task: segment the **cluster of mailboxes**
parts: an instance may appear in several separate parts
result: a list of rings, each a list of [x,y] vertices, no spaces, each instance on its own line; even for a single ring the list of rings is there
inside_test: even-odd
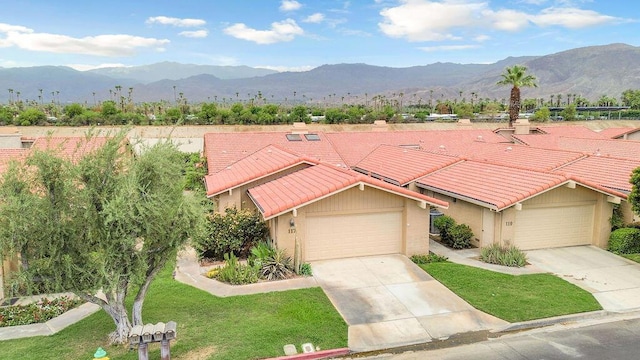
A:
[[[137,344],[144,344],[154,342],[168,341],[176,338],[176,334],[177,324],[173,320],[166,323],[160,322],[156,324],[137,325],[132,328],[129,334],[129,340],[132,345]]]

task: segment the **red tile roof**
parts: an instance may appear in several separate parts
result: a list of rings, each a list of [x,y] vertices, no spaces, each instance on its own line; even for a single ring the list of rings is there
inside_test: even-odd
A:
[[[422,151],[387,145],[380,145],[366,157],[355,165],[354,170],[383,180],[388,181],[400,186],[404,186],[418,178],[443,167],[450,165],[460,160],[459,158],[452,156],[430,153]]]
[[[300,135],[300,141],[289,141],[286,136],[290,132],[243,132],[237,133],[229,132],[227,133],[208,133],[204,135],[204,151],[207,161],[209,174],[215,173],[259,150],[268,145],[277,145],[299,156],[336,165],[345,166],[345,163],[323,133],[317,133],[320,141],[310,141],[306,139],[304,135]]]
[[[77,161],[83,156],[94,151],[104,145],[108,139],[107,137],[86,137],[40,137],[36,139],[31,147],[31,151],[38,150],[52,150],[58,154],[63,156],[67,159]]]
[[[556,136],[560,136],[582,138],[594,138],[598,139],[603,138],[602,134],[594,131],[586,127],[578,125],[560,125],[558,126],[538,126],[538,129],[542,130],[544,133]]]
[[[471,130],[427,130],[393,131],[351,132],[344,132],[326,133],[326,136],[349,166],[353,166],[360,162],[380,145],[404,146],[404,147],[451,155],[457,155],[472,143],[476,142],[497,143],[505,143],[506,139],[490,130],[473,129]]]
[[[572,163],[554,170],[554,172],[568,174],[611,189],[622,191],[627,193],[631,191],[631,185],[629,182],[632,171],[640,166],[640,159],[636,160],[622,159],[598,156],[588,156]]]
[[[207,196],[214,196],[220,193],[266,176],[292,167],[297,165],[306,163],[311,165],[317,163],[308,159],[302,158],[274,145],[269,145],[238,161],[215,173],[205,176],[205,181],[207,192]]]
[[[599,134],[606,138],[614,139],[617,138],[624,136],[622,135],[633,133],[640,130],[640,128],[626,127],[620,127],[618,128],[607,128],[600,131]]]
[[[447,202],[433,198],[375,179],[358,174],[352,171],[344,170],[325,164],[319,164],[293,173],[253,188],[248,191],[250,197],[262,213],[265,219],[269,219],[294,209],[311,203],[331,195],[362,184],[420,201],[441,207],[448,207]]]
[[[560,150],[536,148],[517,144],[485,144],[475,143],[469,145],[466,150],[460,155],[471,160],[488,162],[500,165],[510,166],[523,169],[529,169],[543,171],[548,171],[586,156],[580,152]]]
[[[28,152],[28,149],[21,149],[23,148],[15,149],[6,149],[2,148],[0,151],[0,174],[5,171],[10,161],[15,160],[21,160],[25,158]]]
[[[607,139],[592,139],[561,137],[557,137],[549,135],[516,135],[515,138],[525,144],[532,147],[551,149],[557,149],[581,152],[588,155],[596,155],[620,158],[635,159],[640,158],[640,142],[636,141]]]
[[[417,181],[418,186],[438,192],[467,199],[498,211],[505,209],[517,203],[570,180],[565,175],[518,169],[497,165],[472,161],[464,161],[426,176]]]

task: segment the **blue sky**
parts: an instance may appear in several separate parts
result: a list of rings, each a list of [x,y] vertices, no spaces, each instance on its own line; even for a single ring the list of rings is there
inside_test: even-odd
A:
[[[105,66],[133,66],[165,61],[214,65],[243,65],[281,70],[307,70],[324,64],[361,63],[383,66],[404,67],[442,62],[469,63],[492,63],[510,56],[543,55],[583,46],[623,43],[638,46],[640,2],[608,0],[484,0],[326,0],[123,0],[93,1],[27,0],[13,1],[3,0],[0,15],[0,67],[63,65],[82,70]]]

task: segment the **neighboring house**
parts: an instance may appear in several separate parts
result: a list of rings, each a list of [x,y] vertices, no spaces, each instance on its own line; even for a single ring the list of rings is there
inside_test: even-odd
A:
[[[428,252],[428,214],[430,206],[446,208],[447,203],[331,164],[322,163],[316,160],[298,156],[275,145],[267,145],[222,169],[205,176],[208,197],[212,199],[220,212],[229,207],[258,210],[269,225],[271,237],[278,248],[286,249],[291,255],[298,254],[301,260],[307,261],[331,258],[394,253],[412,254]]]
[[[594,245],[605,248],[609,235],[613,204],[619,204],[626,194],[571,176],[517,168],[476,161],[463,161],[420,178],[415,184],[425,194],[449,202],[449,209],[444,211],[459,222],[468,224],[476,236],[475,246],[483,247],[498,242],[513,244],[524,250],[577,245]]]
[[[214,133],[205,135],[205,152],[210,167],[206,182],[208,195],[216,202],[219,212],[228,207],[257,208],[269,224],[272,236],[278,247],[300,253],[305,261],[339,257],[385,253],[402,253],[408,255],[428,250],[427,234],[430,217],[427,211],[418,211],[427,205],[440,208],[459,222],[470,225],[476,237],[474,245],[485,246],[495,242],[512,242],[524,249],[590,244],[605,247],[608,239],[613,206],[626,200],[630,187],[622,185],[629,180],[630,169],[640,166],[638,161],[597,156],[578,147],[569,149],[558,148],[558,142],[600,143],[609,153],[619,145],[624,146],[621,141],[608,140],[588,129],[575,132],[584,139],[568,138],[571,127],[544,127],[532,132],[526,122],[520,122],[517,134],[510,134],[519,144],[509,143],[504,135],[490,130],[400,131],[379,131],[380,123],[374,127],[378,131],[311,134],[299,127],[290,132],[248,133]],[[590,171],[589,166],[599,166],[598,171]]]

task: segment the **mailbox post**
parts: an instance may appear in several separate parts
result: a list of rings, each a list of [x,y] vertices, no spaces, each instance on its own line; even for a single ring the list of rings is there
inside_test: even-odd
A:
[[[176,337],[177,323],[172,320],[167,323],[160,322],[156,324],[137,325],[132,328],[129,335],[130,345],[138,345],[138,360],[149,360],[148,355],[148,344],[154,342],[161,342],[161,360],[170,360],[170,340],[175,339]]]

